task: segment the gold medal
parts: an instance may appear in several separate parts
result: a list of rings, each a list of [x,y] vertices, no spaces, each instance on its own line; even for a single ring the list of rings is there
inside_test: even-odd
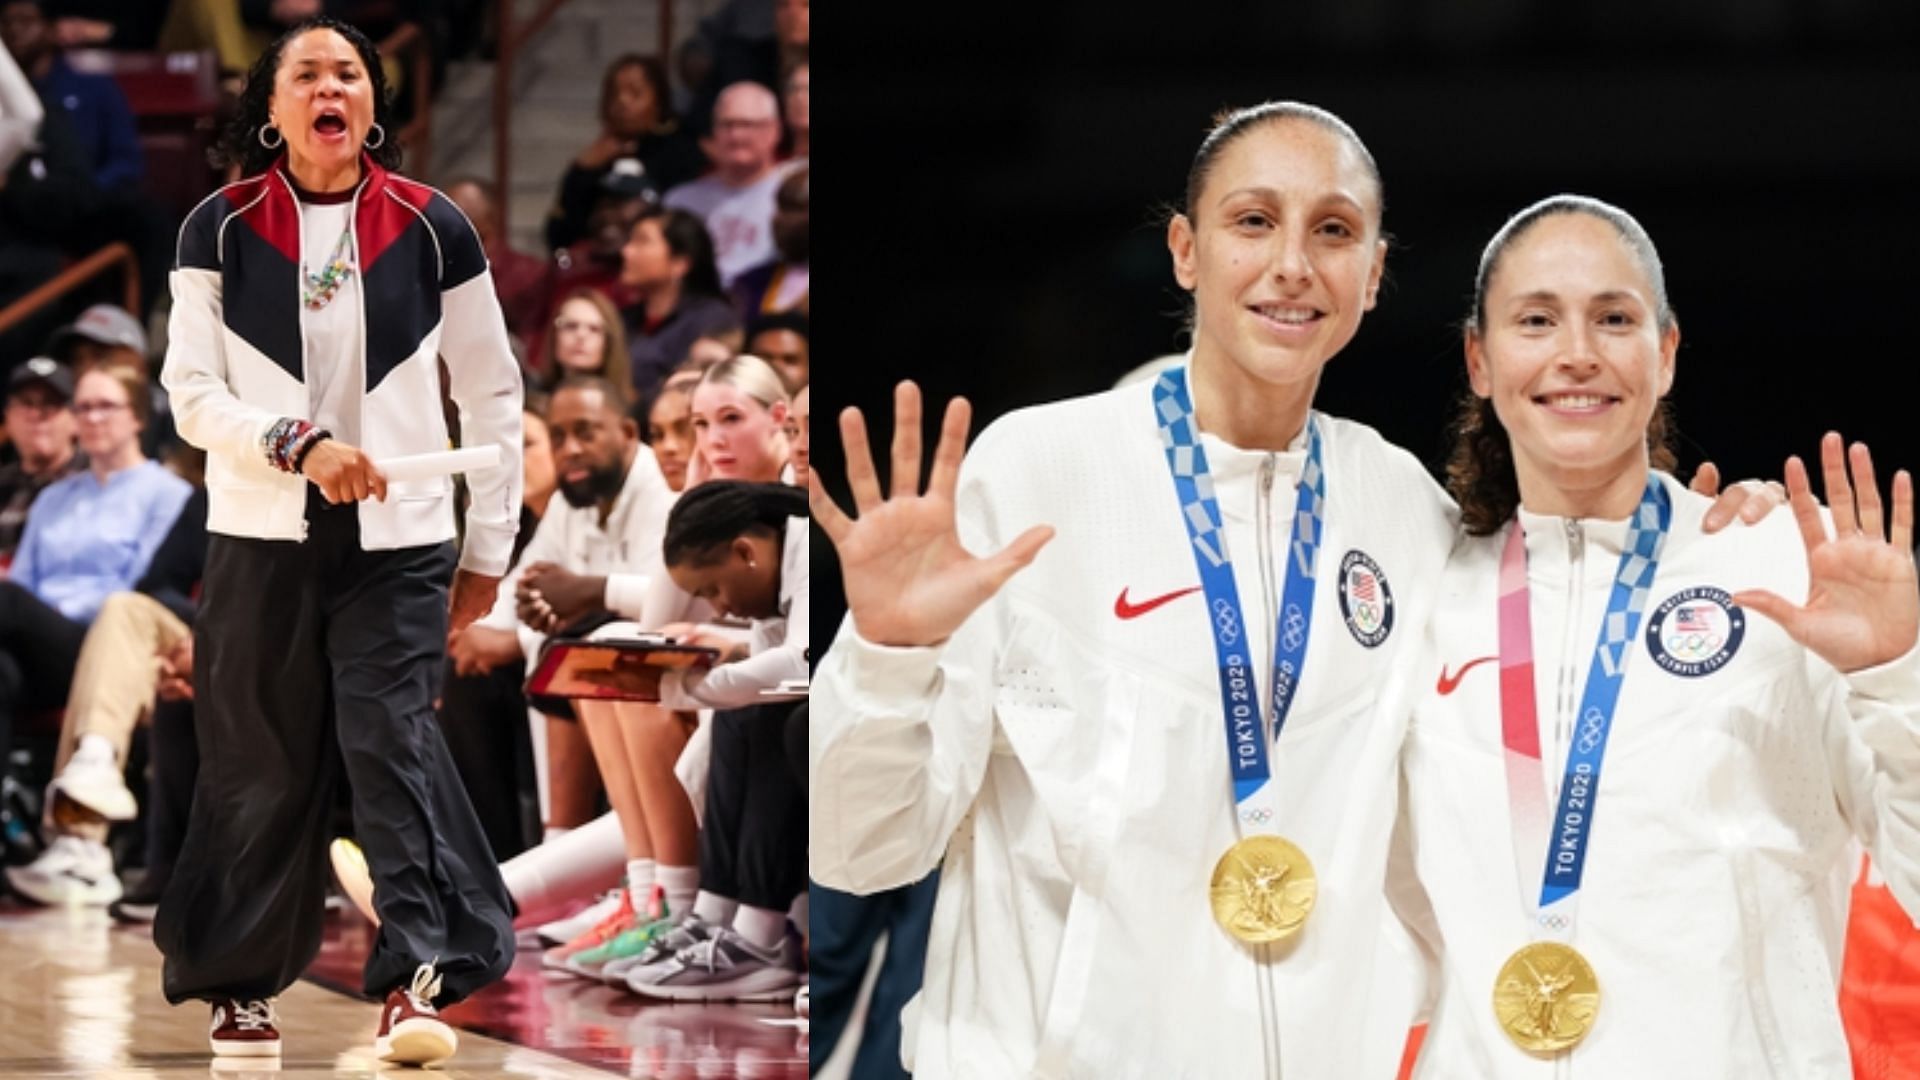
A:
[[[1496,1018],[1506,1035],[1523,1050],[1538,1056],[1550,1056],[1575,1046],[1591,1031],[1600,1003],[1600,987],[1592,967],[1576,949],[1556,942],[1536,942],[1519,949],[1506,961],[1496,978],[1492,1001]]]
[[[1271,943],[1290,937],[1303,927],[1317,896],[1317,881],[1310,861],[1296,845],[1276,835],[1258,835],[1241,840],[1230,848],[1216,864],[1210,883],[1210,900],[1214,916],[1221,926],[1238,939],[1251,944]]]

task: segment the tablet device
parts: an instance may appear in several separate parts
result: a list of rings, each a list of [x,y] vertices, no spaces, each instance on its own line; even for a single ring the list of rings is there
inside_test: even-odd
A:
[[[527,686],[528,694],[580,699],[659,702],[659,680],[666,671],[714,665],[720,654],[718,649],[673,642],[663,638],[594,641],[562,638],[549,641]]]

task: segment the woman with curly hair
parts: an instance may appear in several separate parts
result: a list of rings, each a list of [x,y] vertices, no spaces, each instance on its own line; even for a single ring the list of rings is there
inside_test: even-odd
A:
[[[203,1000],[213,1005],[211,1044],[216,1055],[279,1056],[274,999],[312,960],[321,941],[329,808],[343,768],[384,920],[365,969],[365,991],[384,1000],[375,1052],[384,1061],[425,1065],[453,1054],[455,1034],[434,1012],[502,976],[515,954],[508,896],[432,714],[448,636],[489,608],[513,547],[520,502],[522,386],[480,241],[470,223],[441,192],[401,177],[385,79],[373,45],[352,26],[323,17],[299,23],[271,45],[253,66],[225,147],[244,177],[203,200],[182,226],[171,284],[174,302],[164,376],[182,437],[208,452],[209,548],[194,649],[201,764],[188,831],[155,925],[168,1001]],[[467,473],[471,499],[456,570],[453,490],[447,475],[389,475],[383,462],[446,449],[437,357],[445,357],[466,443],[499,447],[497,463]]]

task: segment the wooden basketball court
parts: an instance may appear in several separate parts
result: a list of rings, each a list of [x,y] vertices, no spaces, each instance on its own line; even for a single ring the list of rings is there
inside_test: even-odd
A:
[[[279,1066],[212,1059],[207,1042],[208,1009],[200,1004],[170,1007],[161,995],[161,959],[146,925],[119,925],[100,908],[32,908],[8,897],[0,904],[0,1032],[0,1077],[112,1080],[266,1076],[291,1078],[404,1076],[413,1070],[379,1064],[372,1055],[379,1010],[356,993],[372,927],[351,913],[330,916],[324,950],[304,979],[277,1000],[284,1054]],[[692,1005],[652,1002],[602,985],[541,972],[537,946],[523,946],[511,976],[443,1013],[460,1031],[459,1054],[426,1074],[450,1078],[519,1077],[559,1080],[600,1077],[797,1079],[806,1075],[806,1040],[790,1007],[754,1005]]]

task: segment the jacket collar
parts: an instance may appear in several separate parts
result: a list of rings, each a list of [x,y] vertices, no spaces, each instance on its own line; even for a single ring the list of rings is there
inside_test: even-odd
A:
[[[388,172],[363,151],[360,160],[363,175],[357,189],[355,204],[363,206],[378,197],[388,184]],[[283,152],[266,172],[261,175],[269,200],[284,200],[289,204],[297,201],[287,164],[288,156]]]

